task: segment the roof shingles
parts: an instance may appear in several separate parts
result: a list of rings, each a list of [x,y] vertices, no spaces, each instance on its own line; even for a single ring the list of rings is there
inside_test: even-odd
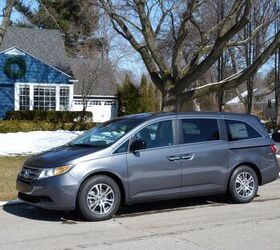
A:
[[[72,75],[71,67],[66,53],[63,37],[59,30],[44,29],[9,26],[6,31],[3,41],[0,48],[0,52],[8,49],[12,47],[16,47],[23,50],[28,53],[46,63],[70,75]]]
[[[74,91],[75,95],[83,95],[87,89],[90,89],[89,95],[115,96],[117,92],[117,86],[114,75],[111,63],[107,60],[97,60],[89,59],[77,58],[71,60],[72,71],[73,71],[75,78],[80,81],[74,84]]]

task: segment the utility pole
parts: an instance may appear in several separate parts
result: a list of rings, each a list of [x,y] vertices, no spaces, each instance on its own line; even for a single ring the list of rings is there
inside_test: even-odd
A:
[[[274,71],[275,75],[275,120],[277,123],[277,125],[280,121],[279,106],[279,88],[280,70],[280,49],[278,49],[275,53],[275,67]],[[278,32],[279,28],[279,19],[277,18],[274,23],[275,34]],[[276,0],[274,8],[275,14],[277,14],[279,10],[279,2],[277,1]]]
[[[218,63],[218,73],[217,78],[218,81],[222,81],[224,79],[225,75],[225,64],[224,51],[220,57],[219,56]],[[218,97],[218,104],[219,112],[223,111],[224,101],[224,92],[223,90],[217,93]],[[221,0],[220,5],[220,12],[218,12],[218,19],[217,17],[218,23],[224,19],[224,0]]]

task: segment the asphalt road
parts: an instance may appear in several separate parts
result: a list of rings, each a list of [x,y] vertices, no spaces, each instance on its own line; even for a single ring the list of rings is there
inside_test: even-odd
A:
[[[0,249],[37,249],[41,250],[46,249],[143,249],[232,249],[259,249],[280,250],[280,179],[260,188],[258,197],[250,204],[241,205],[229,204],[224,196],[193,199],[188,199],[133,206],[122,209],[116,217],[108,221],[95,223],[84,222],[74,214],[66,213],[50,212],[37,209],[25,204],[0,208]]]

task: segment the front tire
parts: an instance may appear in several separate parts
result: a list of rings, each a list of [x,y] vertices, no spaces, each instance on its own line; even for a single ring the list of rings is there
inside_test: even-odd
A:
[[[248,203],[252,201],[256,195],[258,191],[258,178],[255,172],[251,167],[247,166],[241,166],[237,168],[236,168],[233,173],[230,179],[228,189],[228,193],[231,199],[236,203]]]
[[[107,176],[103,175],[97,175],[99,176],[94,176],[86,180],[82,185],[79,192],[77,200],[77,205],[80,212],[87,220],[92,221],[100,221],[110,219],[117,211],[119,207],[121,199],[121,195],[119,187],[115,181],[111,178]]]

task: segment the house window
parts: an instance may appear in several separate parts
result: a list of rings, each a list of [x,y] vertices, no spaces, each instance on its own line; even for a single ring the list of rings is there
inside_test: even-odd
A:
[[[83,105],[83,101],[79,100],[75,100],[74,103],[76,105]]]
[[[30,104],[30,97],[29,90],[30,90],[29,86],[20,86],[19,89],[19,110],[29,110]]]
[[[115,106],[116,104],[116,102],[114,101],[105,101],[104,105],[111,106]]]
[[[45,87],[41,86],[39,87],[34,87],[34,110],[55,110],[56,108],[56,87]]]
[[[60,87],[60,110],[68,111],[69,109],[69,87]]]
[[[92,106],[101,105],[101,102],[99,101],[89,101],[88,104],[88,106]]]

